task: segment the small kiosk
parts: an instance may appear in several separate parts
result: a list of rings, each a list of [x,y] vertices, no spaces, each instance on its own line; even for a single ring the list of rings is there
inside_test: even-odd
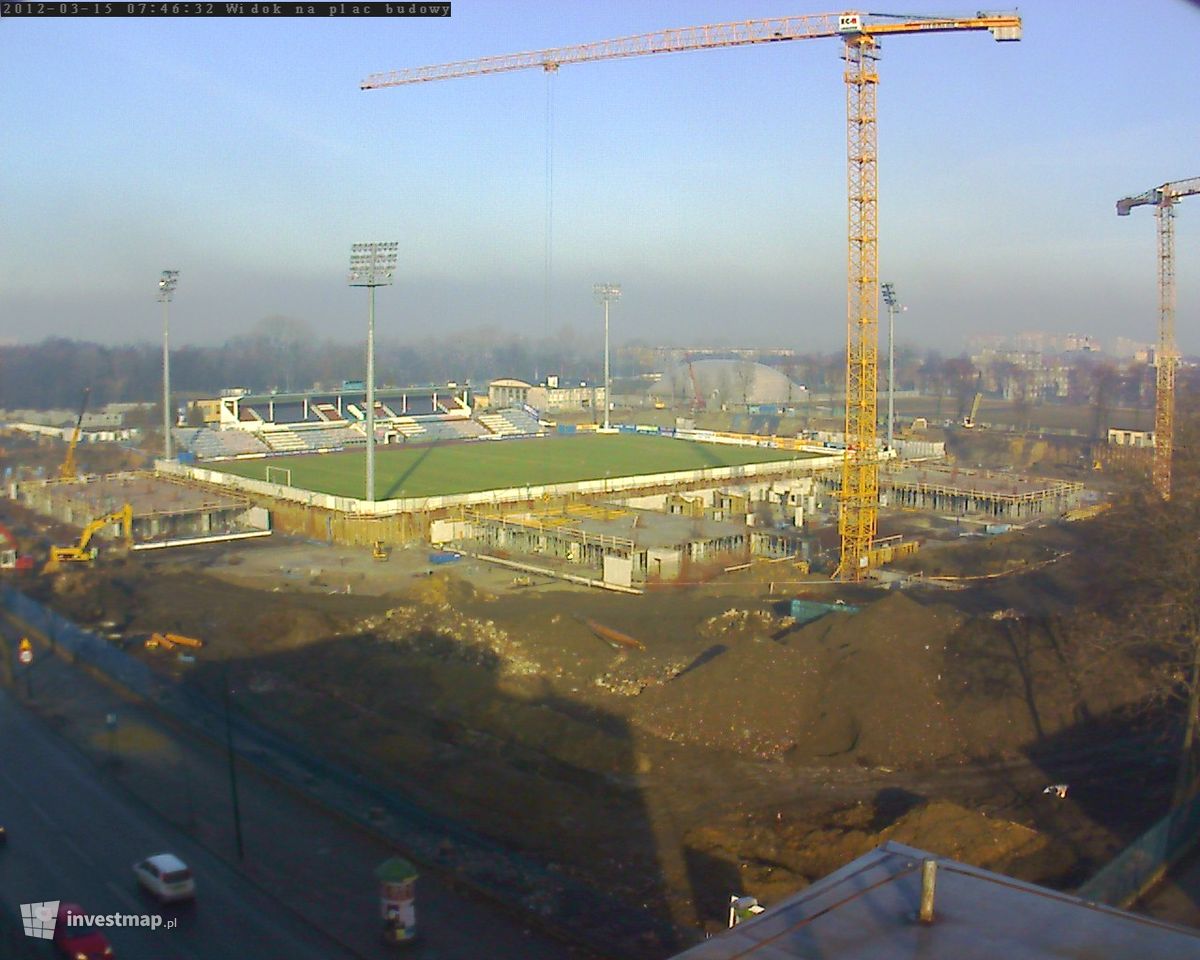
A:
[[[381,885],[381,910],[384,927],[383,935],[386,943],[399,944],[411,942],[416,938],[417,931],[415,909],[415,883],[419,875],[414,866],[407,860],[396,857],[385,861],[376,869],[375,874]]]

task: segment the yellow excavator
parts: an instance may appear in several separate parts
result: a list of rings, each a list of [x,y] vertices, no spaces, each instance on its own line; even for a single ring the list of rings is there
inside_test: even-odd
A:
[[[94,534],[110,525],[121,524],[124,545],[128,548],[132,546],[132,505],[127,503],[119,510],[92,520],[84,528],[78,542],[74,546],[51,547],[48,561],[43,569],[43,573],[52,573],[60,570],[63,564],[90,563],[95,557],[97,552],[95,548],[89,546]]]

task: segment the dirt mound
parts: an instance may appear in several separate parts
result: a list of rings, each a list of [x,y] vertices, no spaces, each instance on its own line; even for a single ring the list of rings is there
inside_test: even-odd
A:
[[[661,687],[647,690],[638,701],[638,721],[649,731],[673,740],[748,752],[758,757],[853,758],[863,763],[912,764],[962,752],[966,748],[940,695],[946,639],[960,627],[965,617],[945,607],[924,607],[901,594],[893,594],[854,615],[833,613],[777,641],[732,629],[731,638],[709,649],[694,665]],[[752,622],[768,625],[766,618],[714,617],[737,628]]]
[[[652,733],[674,741],[694,743],[766,757],[776,756],[793,747],[817,709],[816,661],[799,650],[767,638],[752,637],[734,639],[709,649],[697,662],[664,685],[648,689],[637,699],[637,722]]]
[[[915,765],[962,753],[967,747],[944,700],[944,659],[947,640],[958,631],[967,618],[945,606],[924,606],[897,592],[853,615],[831,614],[791,635],[790,647],[811,651],[818,659],[821,711],[795,746],[798,756],[852,757],[862,764]]]
[[[699,899],[706,904],[706,913],[714,912],[733,893],[751,893],[770,906],[887,841],[894,840],[941,856],[995,871],[1020,875],[1031,872],[1026,868],[1052,852],[1059,860],[1071,860],[1070,852],[1057,849],[1047,838],[1026,826],[985,815],[948,802],[921,802],[914,796],[907,812],[889,822],[891,803],[883,799],[819,813],[795,815],[789,810],[734,817],[691,831],[685,840],[691,862],[704,865],[694,877]]]

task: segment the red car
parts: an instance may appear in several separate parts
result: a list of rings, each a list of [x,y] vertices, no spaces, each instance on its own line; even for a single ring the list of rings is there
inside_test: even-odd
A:
[[[85,912],[79,904],[63,902],[59,907],[53,940],[60,953],[71,960],[111,960],[114,953],[105,936],[93,927],[82,922]],[[73,916],[76,922],[71,922]]]

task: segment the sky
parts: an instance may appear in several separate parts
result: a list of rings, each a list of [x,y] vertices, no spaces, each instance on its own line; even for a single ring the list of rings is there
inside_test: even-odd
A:
[[[346,284],[349,249],[356,240],[398,241],[396,284],[377,291],[377,335],[406,343],[484,328],[536,337],[567,329],[590,336],[602,323],[592,283],[619,282],[624,294],[610,314],[614,339],[699,346],[746,345],[834,351],[845,344],[846,228],[845,97],[841,41],[826,39],[645,57],[363,91],[359,82],[375,72],[626,36],[668,27],[814,12],[793,0],[453,0],[452,18],[24,18],[0,22],[0,344],[63,336],[118,344],[160,339],[163,320],[155,295],[162,268],[181,271],[170,316],[172,344],[216,344],[273,315],[303,320],[320,336],[346,340],[364,336],[367,294]],[[880,271],[905,304],[898,342],[957,354],[969,333],[1041,330],[1152,342],[1157,328],[1155,223],[1150,207],[1118,219],[1114,201],[1165,182],[1200,176],[1200,97],[1194,96],[1200,5],[1182,0],[1027,0],[1022,42],[999,44],[983,33],[906,36],[884,40],[879,67]],[[1200,201],[1199,196],[1177,205],[1178,334],[1184,352],[1200,352]],[[976,8],[903,0],[902,13],[973,15]]]

